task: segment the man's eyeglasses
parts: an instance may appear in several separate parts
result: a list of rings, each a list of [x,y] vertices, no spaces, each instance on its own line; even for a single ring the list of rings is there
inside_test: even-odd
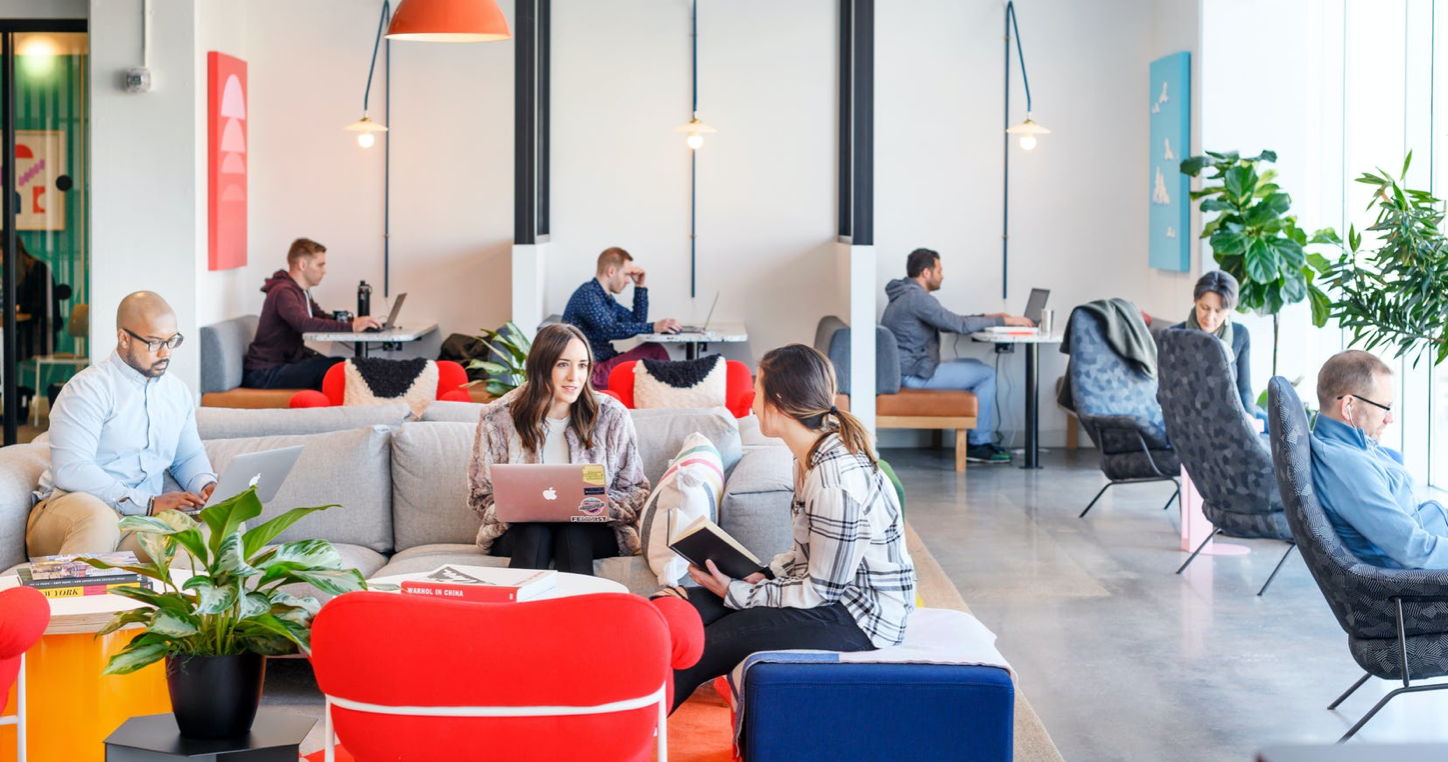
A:
[[[184,336],[178,333],[167,339],[148,339],[128,329],[122,328],[128,335],[145,344],[149,352],[153,353],[158,352],[163,345],[173,350],[179,347],[184,342]]]
[[[1345,394],[1343,395],[1339,395],[1336,399],[1340,400],[1346,397],[1352,397],[1390,413],[1392,412],[1392,405],[1384,405],[1366,398],[1360,395],[1354,394]]]

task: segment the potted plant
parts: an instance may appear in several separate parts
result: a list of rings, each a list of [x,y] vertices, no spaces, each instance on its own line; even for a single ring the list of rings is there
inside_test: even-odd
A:
[[[1443,202],[1428,191],[1403,188],[1402,184],[1413,156],[1409,153],[1396,180],[1380,168],[1376,174],[1366,172],[1356,181],[1375,187],[1370,206],[1379,208],[1375,223],[1366,231],[1378,234],[1379,249],[1364,252],[1362,235],[1350,226],[1347,244],[1336,263],[1315,255],[1311,262],[1338,291],[1339,299],[1332,304],[1332,316],[1353,333],[1353,343],[1370,351],[1379,346],[1396,346],[1398,358],[1415,350],[1414,364],[1427,355],[1435,366],[1448,358],[1448,241],[1439,229],[1444,217]]]
[[[1314,282],[1318,272],[1308,264],[1305,245],[1339,243],[1335,232],[1328,227],[1309,236],[1297,226],[1295,216],[1289,214],[1291,199],[1275,182],[1276,170],[1258,171],[1258,164],[1276,161],[1276,153],[1266,149],[1257,156],[1244,159],[1236,152],[1211,152],[1182,161],[1179,171],[1195,178],[1208,166],[1213,172],[1202,188],[1190,193],[1192,199],[1203,199],[1199,208],[1205,214],[1215,212],[1220,214],[1205,225],[1200,237],[1208,239],[1219,267],[1239,280],[1239,309],[1273,317],[1272,374],[1276,376],[1281,309],[1288,304],[1310,301],[1313,326],[1322,327],[1328,318],[1330,299]]]
[[[260,515],[263,507],[253,488],[201,511],[199,523],[181,511],[164,511],[152,516],[126,516],[119,523],[121,532],[134,532],[151,562],[136,566],[114,567],[96,559],[82,559],[100,568],[122,568],[152,580],[153,588],[118,588],[110,592],[150,605],[118,614],[99,634],[106,634],[130,625],[142,625],[142,631],[111,659],[102,674],[126,674],[163,659],[174,712],[181,735],[194,738],[228,738],[248,733],[260,700],[266,656],[309,651],[310,624],[320,605],[314,596],[298,597],[278,589],[288,583],[305,582],[333,595],[367,588],[359,571],[342,568],[342,556],[324,540],[306,540],[265,547],[289,526],[308,514],[334,506],[296,508],[248,530],[243,523]],[[173,563],[193,573],[178,585],[170,574]]]
[[[500,331],[483,329],[479,339],[499,361],[473,359],[467,369],[481,369],[490,375],[486,382],[486,390],[491,397],[498,398],[522,384],[525,379],[525,362],[531,347],[531,341],[517,325],[509,320]],[[481,382],[473,381],[468,386]]]

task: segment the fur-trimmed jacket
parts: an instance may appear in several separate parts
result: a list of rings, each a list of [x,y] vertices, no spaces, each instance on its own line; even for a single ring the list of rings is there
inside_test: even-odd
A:
[[[620,554],[626,556],[638,555],[641,547],[639,528],[641,510],[650,492],[650,483],[644,474],[632,417],[622,404],[608,395],[596,394],[599,409],[591,448],[584,448],[574,427],[570,424],[565,431],[571,463],[603,463],[608,479],[609,525],[615,529]],[[524,452],[509,409],[521,390],[515,389],[485,407],[478,424],[469,469],[469,506],[483,519],[475,542],[487,554],[495,540],[508,529],[508,524],[500,521],[496,514],[490,468],[493,463],[540,463],[539,452]]]

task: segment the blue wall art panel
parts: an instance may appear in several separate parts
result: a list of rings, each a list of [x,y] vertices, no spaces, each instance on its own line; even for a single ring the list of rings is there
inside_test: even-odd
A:
[[[1190,155],[1190,53],[1180,52],[1160,58],[1150,64],[1150,158],[1149,163],[1150,215],[1149,263],[1153,267],[1170,271],[1187,272],[1190,267],[1190,178],[1180,172],[1180,162]]]

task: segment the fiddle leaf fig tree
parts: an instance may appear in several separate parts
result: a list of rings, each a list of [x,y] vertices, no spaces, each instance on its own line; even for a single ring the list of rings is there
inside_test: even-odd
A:
[[[1448,241],[1440,230],[1444,217],[1443,202],[1428,191],[1403,188],[1403,184],[1412,156],[1410,152],[1397,179],[1380,169],[1363,175],[1355,181],[1375,188],[1368,209],[1378,208],[1376,220],[1365,232],[1377,234],[1378,249],[1364,251],[1362,234],[1350,227],[1346,246],[1335,264],[1315,255],[1311,263],[1338,289],[1339,299],[1332,306],[1332,316],[1353,333],[1353,342],[1370,351],[1379,346],[1397,347],[1396,357],[1415,351],[1414,364],[1427,355],[1436,366],[1448,358],[1448,253]]]
[[[1276,170],[1259,171],[1259,164],[1275,162],[1277,153],[1266,149],[1256,156],[1242,159],[1238,152],[1211,152],[1184,160],[1179,171],[1195,178],[1210,169],[1202,188],[1191,193],[1192,200],[1201,200],[1200,209],[1204,214],[1217,213],[1205,226],[1200,237],[1208,239],[1219,267],[1239,280],[1239,309],[1273,317],[1272,373],[1276,376],[1280,312],[1285,305],[1309,300],[1313,325],[1323,327],[1329,316],[1331,300],[1315,283],[1319,272],[1308,264],[1306,246],[1318,244],[1341,244],[1332,228],[1320,230],[1310,236],[1297,225],[1296,216],[1289,214],[1292,198],[1275,183]]]

